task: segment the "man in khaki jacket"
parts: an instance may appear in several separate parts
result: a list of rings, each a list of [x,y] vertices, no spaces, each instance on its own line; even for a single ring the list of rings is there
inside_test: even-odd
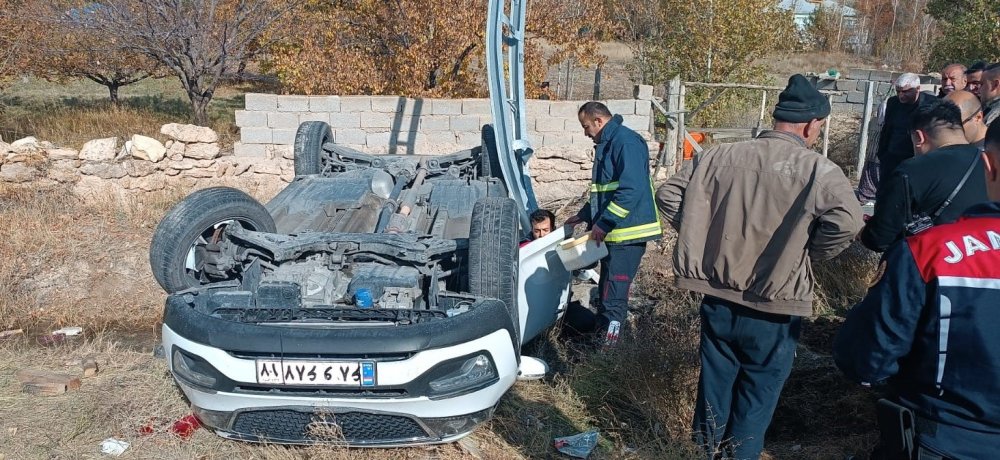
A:
[[[811,315],[814,283],[811,261],[830,259],[846,249],[862,226],[862,213],[850,183],[837,165],[811,150],[831,109],[828,101],[802,75],[793,75],[774,110],[774,130],[762,133],[757,139],[708,148],[657,190],[656,203],[662,217],[679,232],[673,263],[677,286],[705,294],[700,310],[702,329],[700,346],[701,368],[694,425],[695,441],[707,449],[709,458],[718,453],[735,458],[758,458],[763,448],[763,437],[773,415],[782,386],[789,375],[799,335],[801,317]]]

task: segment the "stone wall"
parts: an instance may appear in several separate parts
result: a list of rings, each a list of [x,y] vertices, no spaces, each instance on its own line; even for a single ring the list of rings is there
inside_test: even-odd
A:
[[[833,96],[833,111],[843,113],[859,115],[863,113],[868,85],[871,84],[875,86],[873,108],[872,114],[876,112],[879,104],[891,90],[896,79],[900,76],[902,72],[893,72],[881,70],[861,69],[850,69],[845,73],[832,77],[825,74],[811,75],[809,80],[821,90],[833,90],[845,92],[842,94]],[[936,93],[941,79],[932,75],[920,75],[922,90]]]
[[[297,127],[302,122],[315,120],[327,122],[332,126],[334,143],[376,154],[445,154],[480,145],[481,126],[492,122],[488,99],[417,99],[392,96],[309,96],[262,94],[246,94],[245,110],[236,111],[236,122],[240,130],[240,141],[233,146],[236,159],[290,157]],[[585,101],[527,100],[526,105],[529,136],[536,155],[529,163],[540,200],[559,199],[582,194],[589,182],[594,143],[582,133],[577,116],[578,109]],[[613,113],[622,115],[625,125],[635,130],[647,140],[653,157],[659,144],[652,142],[651,128],[653,116],[651,87],[642,87],[634,99],[604,101]]]
[[[230,149],[218,144],[218,135],[209,128],[171,123],[163,126],[160,133],[169,140],[164,144],[147,136],[135,135],[123,143],[114,137],[87,141],[80,150],[59,146],[30,137],[19,139],[8,144],[0,140],[0,183],[29,183],[34,186],[46,187],[61,184],[71,186],[78,195],[86,195],[93,191],[108,188],[141,192],[157,191],[170,187],[193,188],[199,186],[248,184],[277,185],[291,180],[293,176],[291,157],[264,158],[235,158]]]
[[[191,187],[250,181],[278,186],[293,179],[293,142],[299,123],[315,119],[330,123],[335,142],[374,154],[445,154],[480,145],[481,126],[492,122],[487,99],[415,99],[375,96],[283,96],[264,94],[247,94],[246,109],[235,112],[242,138],[231,149],[218,143],[218,135],[207,128],[175,124],[164,125],[160,133],[168,141],[164,144],[153,138],[137,135],[124,142],[116,138],[94,139],[77,151],[28,137],[8,144],[0,140],[0,182],[41,185],[71,184],[80,192],[107,185],[125,190],[154,191],[172,186]],[[536,153],[528,165],[539,201],[544,202],[583,195],[589,187],[594,143],[582,133],[576,114],[583,101],[557,101],[531,100],[527,102],[529,136]],[[652,87],[639,87],[636,99],[604,101],[613,113],[622,115],[624,122],[647,140],[653,160],[658,147],[651,137],[652,116]]]

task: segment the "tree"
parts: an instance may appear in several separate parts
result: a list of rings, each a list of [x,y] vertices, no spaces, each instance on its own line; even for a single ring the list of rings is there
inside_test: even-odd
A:
[[[388,94],[408,96],[480,96],[485,94],[482,68],[484,61],[487,0],[392,0],[320,1],[309,1],[294,21],[297,25],[294,35],[270,48],[266,67],[276,72],[280,80],[293,91],[309,94]],[[533,39],[526,44],[525,81],[537,83],[542,80],[546,63],[572,56],[582,60],[596,60],[596,36],[607,27],[599,0],[534,0],[528,3],[527,28]],[[546,61],[537,42],[540,38],[556,49]],[[528,85],[528,93],[535,96],[541,91],[537,85]]]
[[[119,101],[118,93],[120,88],[137,82],[154,75],[159,64],[147,56],[122,47],[116,42],[116,37],[104,34],[96,29],[95,15],[102,6],[94,3],[77,9],[66,3],[35,2],[20,9],[19,16],[23,24],[32,24],[28,29],[33,31],[31,59],[26,62],[26,70],[49,80],[60,81],[70,78],[85,78],[108,88],[110,101],[117,105]]]
[[[28,41],[27,37],[30,29],[19,25],[17,16],[13,13],[25,3],[18,0],[0,0],[0,90],[3,90],[12,78],[20,73],[26,48]]]
[[[924,12],[931,9],[931,5],[935,0],[856,0],[854,6],[859,15],[859,24],[857,28],[860,35],[861,51],[879,58],[889,66],[914,70],[922,68],[932,39],[937,35],[936,20]]]
[[[299,0],[103,0],[93,11],[92,31],[111,37],[120,49],[146,56],[162,65],[180,79],[190,101],[195,124],[207,125],[207,108],[220,84],[244,62],[259,53],[261,42],[280,39],[284,30],[271,28],[281,17],[299,5]]]
[[[650,0],[617,0],[611,3],[614,22],[626,25],[622,34],[644,68],[639,69],[643,82],[659,86],[676,76],[687,81],[714,82],[747,82],[760,83],[766,76],[764,68],[757,63],[759,59],[778,51],[791,50],[798,42],[790,12],[779,9],[773,0],[708,0],[700,2],[685,0],[657,0],[654,7]],[[740,104],[749,104],[739,91],[691,88],[686,97],[688,108],[701,107],[695,124],[710,125],[738,110]]]
[[[791,13],[779,9],[773,0],[709,0],[702,2],[692,2],[688,0],[660,0],[652,10],[647,0],[626,0],[615,2],[614,16],[618,21],[628,24],[638,23],[635,19],[627,19],[637,14],[655,17],[655,25],[643,24],[639,32],[625,32],[634,50],[642,47],[645,60],[658,63],[651,73],[656,74],[654,84],[661,84],[679,74],[685,79],[713,82],[732,81],[760,74],[760,68],[754,65],[755,61],[775,51],[791,48],[795,42]]]
[[[939,69],[951,62],[963,62],[967,63],[977,60],[992,62],[1000,61],[1000,10],[994,0],[965,0],[960,10],[946,8],[953,5],[938,1],[932,1],[928,6],[928,10],[938,14],[946,14],[938,18],[941,23],[941,35],[934,41],[927,65],[928,69]]]
[[[842,34],[842,11],[838,8],[834,7],[830,8],[822,6],[818,6],[809,18],[806,23],[805,31],[806,39],[811,47],[817,50],[825,51],[840,50],[840,38]]]

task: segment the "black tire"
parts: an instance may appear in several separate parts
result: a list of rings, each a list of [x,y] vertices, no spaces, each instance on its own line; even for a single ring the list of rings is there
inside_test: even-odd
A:
[[[318,174],[323,171],[323,144],[334,141],[330,125],[321,121],[307,121],[300,124],[297,130],[294,145],[294,172],[296,176]]]
[[[518,225],[519,219],[515,202],[507,197],[485,197],[475,203],[471,219],[469,242],[469,292],[474,295],[498,299],[504,303],[513,322],[518,353],[520,349],[520,329],[517,299],[518,279]]]
[[[479,162],[480,177],[499,179],[506,187],[501,167],[496,144],[496,136],[495,131],[492,125],[488,124],[482,127],[481,136],[481,140],[482,144]]]
[[[203,274],[198,274],[199,270],[189,270],[186,266],[189,253],[205,243],[216,232],[219,225],[235,220],[245,229],[266,232],[276,232],[274,220],[263,205],[242,191],[227,187],[213,187],[194,192],[172,208],[159,223],[152,238],[149,255],[150,265],[154,276],[162,288],[168,293],[172,293],[198,286],[204,281]]]

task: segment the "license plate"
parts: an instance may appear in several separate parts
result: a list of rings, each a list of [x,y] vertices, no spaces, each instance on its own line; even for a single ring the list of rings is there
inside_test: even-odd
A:
[[[366,387],[375,386],[376,381],[375,362],[342,362],[320,361],[286,360],[256,360],[257,383],[266,384],[293,385],[304,385]]]

